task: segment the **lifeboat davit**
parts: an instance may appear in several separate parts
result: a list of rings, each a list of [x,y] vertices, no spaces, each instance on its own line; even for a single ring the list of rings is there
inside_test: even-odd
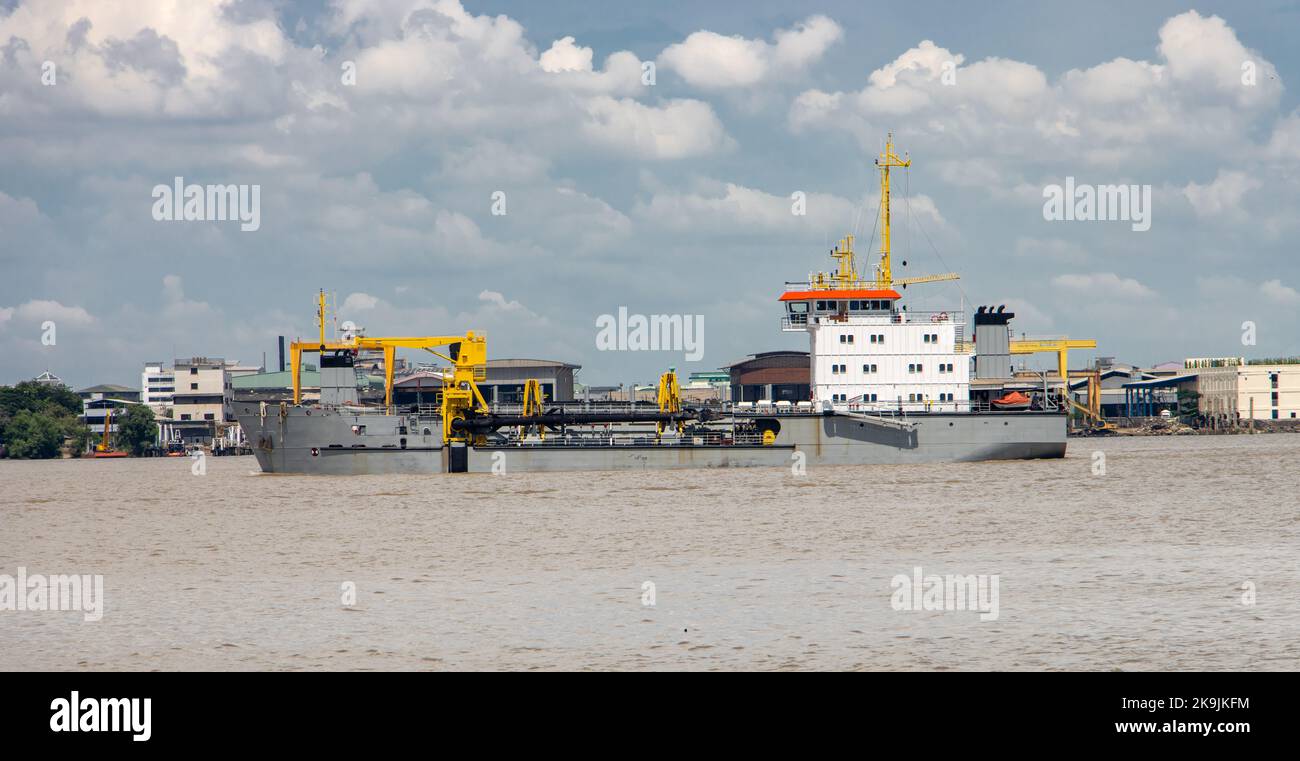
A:
[[[1012,391],[997,399],[990,402],[994,408],[1005,410],[1025,410],[1030,408],[1031,401],[1029,397],[1017,391]]]

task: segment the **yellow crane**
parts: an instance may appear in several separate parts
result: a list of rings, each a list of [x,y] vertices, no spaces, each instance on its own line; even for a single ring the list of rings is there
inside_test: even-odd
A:
[[[1058,374],[1065,381],[1068,377],[1068,354],[1071,349],[1077,349],[1096,348],[1096,341],[1092,339],[1080,339],[1054,338],[1050,339],[1030,339],[1010,340],[1010,354],[1019,355],[1037,353],[1056,353],[1058,360]]]
[[[107,453],[112,451],[110,440],[110,429],[113,411],[113,408],[110,407],[105,410],[104,423],[102,435],[102,442],[96,446],[96,452],[103,453]]]
[[[105,417],[101,443],[95,445],[94,451],[91,457],[98,458],[121,458],[129,456],[127,452],[117,450],[111,445],[110,432],[111,422],[116,409],[112,407],[108,407],[105,411]]]
[[[325,341],[325,293],[320,291],[317,314],[320,330],[318,343],[295,341],[290,343],[290,359],[294,404],[301,404],[301,356],[303,352],[352,351],[363,349],[382,350],[385,370],[385,407],[392,407],[393,375],[396,349],[403,348],[424,350],[452,364],[451,372],[444,376],[441,408],[444,442],[468,440],[471,435],[453,432],[452,420],[464,418],[471,411],[486,413],[491,411],[476,383],[486,379],[486,337],[469,330],[464,335],[446,336],[379,337],[355,336],[346,341]],[[435,350],[446,346],[446,353]]]
[[[543,414],[543,405],[544,397],[539,379],[531,378],[525,381],[523,397],[522,417],[537,417]],[[540,440],[545,440],[545,426],[538,423],[537,427]],[[519,437],[525,436],[530,426],[519,426]]]
[[[657,395],[656,394],[659,412],[680,412],[682,408],[680,388],[674,368],[662,374],[658,384]],[[662,436],[665,425],[662,421],[657,424],[657,434]],[[679,421],[676,426],[680,435],[684,428],[684,423]]]
[[[1089,421],[1095,430],[1113,430],[1117,426],[1105,420],[1101,412],[1101,373],[1099,369],[1080,371],[1071,371],[1070,376],[1077,378],[1087,378],[1087,407],[1081,405],[1074,401],[1067,382],[1065,393],[1065,398],[1069,405],[1080,412],[1085,419]]]

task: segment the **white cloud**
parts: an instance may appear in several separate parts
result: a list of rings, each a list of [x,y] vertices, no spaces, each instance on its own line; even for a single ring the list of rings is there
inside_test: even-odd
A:
[[[22,4],[0,19],[0,40],[22,40],[13,50],[23,71],[41,72],[44,60],[55,61],[59,78],[56,89],[44,89],[36,76],[17,77],[9,83],[31,97],[41,111],[88,110],[111,116],[167,115],[174,116],[212,115],[257,106],[230,84],[239,68],[256,59],[263,67],[283,64],[292,47],[271,17],[245,19],[229,12],[227,0],[164,0],[144,4],[127,0],[51,0],[35,4]],[[0,113],[22,114],[19,98],[0,98]]]
[[[659,65],[676,72],[691,85],[706,89],[747,88],[768,80],[786,78],[802,70],[822,57],[827,49],[841,38],[843,33],[839,25],[825,16],[817,15],[809,18],[789,29],[777,30],[774,34],[775,43],[735,36],[726,36],[705,30],[692,33],[683,42],[670,45],[660,54]]]
[[[730,144],[721,123],[708,104],[697,100],[669,100],[661,107],[648,106],[631,99],[616,99],[608,97],[596,97],[588,105],[589,120],[583,125],[583,133],[602,145],[644,158],[657,159],[677,159],[708,154],[722,149]]]
[[[1282,89],[1276,83],[1277,69],[1257,52],[1244,46],[1224,20],[1217,16],[1204,17],[1192,10],[1169,19],[1160,30],[1158,51],[1164,59],[1172,82],[1186,86],[1199,93],[1214,96],[1243,107],[1275,102]],[[1255,85],[1246,85],[1243,81],[1243,65],[1249,62],[1255,66]]]
[[[1284,305],[1291,305],[1300,304],[1300,292],[1293,288],[1285,285],[1278,279],[1271,279],[1261,284],[1259,290],[1267,298],[1276,303]]]
[[[566,71],[592,71],[593,49],[588,47],[582,47],[575,45],[575,37],[567,36],[561,39],[554,41],[550,49],[541,54],[539,61],[541,67],[544,71],[552,73]]]
[[[992,155],[1008,165],[1028,161],[1080,161],[1114,167],[1125,161],[1147,161],[1179,149],[1239,158],[1242,138],[1257,115],[1277,102],[1283,89],[1274,66],[1255,51],[1246,48],[1222,19],[1190,11],[1171,18],[1161,27],[1155,62],[1118,58],[1089,68],[1067,71],[1053,84],[1036,65],[993,57],[967,64],[961,54],[925,40],[872,73],[863,89],[856,92],[805,91],[792,103],[787,120],[792,130],[820,128],[849,131],[866,147],[875,148],[883,133],[905,116],[913,146],[923,137],[932,157]],[[1242,84],[1242,64],[1249,59],[1258,69],[1254,87]],[[1279,135],[1278,150],[1285,151],[1291,142]]]
[[[557,40],[538,58],[541,69],[552,76],[546,80],[578,92],[632,95],[645,90],[642,80],[643,70],[641,61],[629,51],[618,51],[608,56],[601,71],[593,70],[593,48],[575,45],[575,38],[570,36]]]
[[[348,295],[340,308],[340,312],[347,314],[358,311],[367,311],[375,308],[379,301],[377,297],[361,292],[355,292]]]
[[[1124,278],[1113,273],[1093,273],[1089,274],[1063,274],[1053,278],[1052,283],[1058,287],[1091,295],[1096,301],[1104,302],[1116,297],[1123,299],[1149,299],[1157,296],[1154,291],[1132,278]]]
[[[524,150],[501,140],[477,140],[467,147],[445,151],[442,161],[442,170],[438,180],[460,183],[498,185],[505,183],[517,184],[538,180],[545,176],[550,167],[550,161],[544,156]]]
[[[891,62],[871,73],[868,79],[871,85],[879,89],[886,89],[897,85],[900,72],[918,72],[927,80],[938,79],[944,71],[945,65],[961,66],[965,58],[937,45],[931,40],[923,40],[914,48],[910,49]]]
[[[1279,120],[1275,126],[1266,149],[1266,154],[1273,158],[1300,160],[1300,111],[1294,111],[1288,116]]]
[[[782,196],[732,183],[704,183],[705,187],[691,191],[660,189],[647,202],[639,203],[634,213],[637,218],[654,227],[679,231],[704,231],[746,235],[783,231],[792,232],[827,229],[848,228],[854,219],[855,203],[830,194],[806,193],[804,202],[805,216],[798,216],[791,212],[795,201],[789,196]]]
[[[1202,185],[1193,182],[1184,187],[1182,192],[1191,204],[1198,217],[1214,217],[1230,212],[1239,212],[1241,201],[1247,192],[1259,188],[1262,184],[1260,180],[1242,171],[1230,171],[1220,170],[1215,180],[1210,183]]]
[[[483,290],[478,297],[479,301],[494,307],[499,311],[508,312],[525,312],[529,311],[519,302],[514,300],[507,301],[503,294],[497,291]]]
[[[55,300],[31,300],[15,308],[12,314],[16,318],[27,322],[38,323],[48,320],[53,321],[57,324],[88,325],[95,322],[95,318],[85,309],[79,306],[66,306]]]
[[[789,195],[780,195],[734,183],[701,182],[699,187],[691,190],[659,189],[645,202],[639,203],[633,213],[636,218],[655,228],[698,234],[703,233],[744,236],[783,232],[807,238],[810,234],[820,240],[827,235],[838,237],[853,229],[855,224],[870,229],[879,206],[879,193],[856,201],[825,193],[804,191],[803,215],[794,214],[795,200]],[[922,227],[931,231],[943,228],[946,223],[932,199],[924,195],[915,195],[910,198],[911,213],[924,219]],[[906,209],[898,201],[894,213],[895,223],[901,225]],[[865,248],[868,242],[859,240],[859,246]]]

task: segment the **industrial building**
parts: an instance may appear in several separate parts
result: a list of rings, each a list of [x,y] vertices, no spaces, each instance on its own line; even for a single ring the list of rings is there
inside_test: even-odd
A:
[[[508,404],[522,403],[524,384],[528,379],[538,379],[545,400],[550,401],[574,401],[575,374],[582,366],[559,361],[532,359],[494,359],[486,362],[486,380],[476,383],[489,404],[503,403]]]
[[[175,376],[173,368],[161,362],[146,362],[141,374],[141,402],[148,406],[158,415],[165,414],[166,408],[170,407],[175,389]]]
[[[172,398],[170,427],[173,439],[189,444],[216,445],[220,439],[229,445],[239,444],[239,433],[230,408],[232,378],[259,373],[262,368],[242,365],[221,358],[193,357],[186,359],[176,359],[173,364],[174,390]]]
[[[262,402],[292,401],[292,373],[288,370],[284,370],[235,376],[230,379],[231,393],[232,399],[239,401]],[[319,399],[320,383],[320,374],[315,364],[305,364],[300,373],[303,399],[307,401],[315,401]]]
[[[1280,360],[1245,360],[1240,357],[1216,360],[1188,360],[1188,364],[1196,367],[1196,390],[1200,396],[1200,411],[1207,417],[1231,423],[1242,420],[1291,420],[1300,417],[1300,358]]]
[[[116,433],[118,429],[117,416],[120,412],[113,412],[140,402],[140,392],[133,388],[112,384],[103,384],[81,389],[75,393],[82,399],[83,409],[82,420],[93,433],[100,434],[104,431],[105,419],[110,414],[114,416],[109,422],[109,433]]]
[[[782,401],[808,401],[811,395],[810,353],[806,351],[780,350],[754,354],[723,367],[729,374],[731,400],[735,402]]]

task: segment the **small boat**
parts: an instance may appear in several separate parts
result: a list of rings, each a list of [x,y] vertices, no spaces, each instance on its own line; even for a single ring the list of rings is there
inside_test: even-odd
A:
[[[97,451],[91,454],[91,458],[123,458],[129,456],[127,452],[112,450],[110,451]]]
[[[1005,410],[1026,410],[1030,408],[1031,401],[1029,397],[1017,391],[1012,391],[991,402],[992,406],[998,409]]]

